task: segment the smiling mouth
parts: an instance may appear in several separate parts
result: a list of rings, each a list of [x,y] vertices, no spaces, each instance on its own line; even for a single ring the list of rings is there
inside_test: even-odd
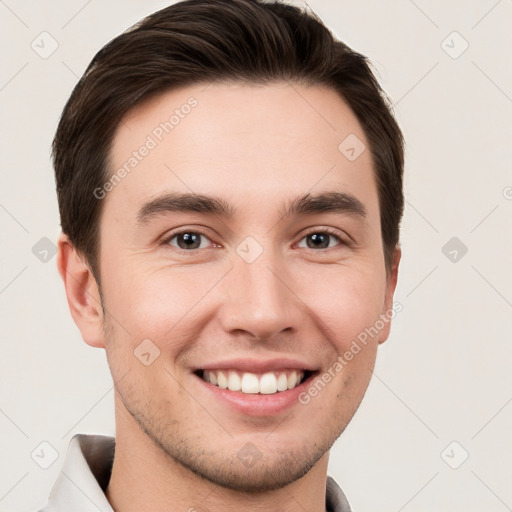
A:
[[[266,394],[264,395],[279,393],[293,389],[312,376],[315,372],[307,370],[287,369],[261,373],[242,372],[238,370],[224,369],[222,370],[197,370],[195,374],[211,385],[231,391],[249,394]]]

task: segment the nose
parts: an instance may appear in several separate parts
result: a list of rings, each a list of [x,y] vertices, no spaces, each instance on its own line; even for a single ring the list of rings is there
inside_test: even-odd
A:
[[[257,260],[249,263],[240,258],[234,262],[234,267],[223,283],[223,302],[219,310],[221,324],[224,331],[231,334],[239,335],[243,332],[263,341],[269,340],[284,331],[297,332],[300,320],[304,318],[301,301],[294,291],[289,271],[274,257],[263,252]]]

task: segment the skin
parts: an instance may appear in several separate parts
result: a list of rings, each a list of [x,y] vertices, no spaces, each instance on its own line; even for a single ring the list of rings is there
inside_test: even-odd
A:
[[[190,369],[229,357],[268,359],[285,356],[309,362],[322,374],[349,348],[353,339],[392,308],[401,251],[397,247],[391,268],[386,272],[381,234],[378,197],[369,149],[351,163],[337,147],[352,132],[369,148],[363,129],[346,103],[331,89],[277,83],[263,86],[225,84],[197,85],[169,92],[133,108],[116,131],[111,157],[112,170],[118,169],[161,121],[193,95],[199,103],[106,197],[100,224],[100,264],[102,307],[98,287],[89,269],[64,234],[59,241],[58,267],[65,284],[70,310],[86,344],[105,349],[115,384],[116,424],[116,452],[107,497],[116,511],[237,510],[256,507],[260,510],[325,510],[325,486],[329,449],[354,415],[368,386],[379,344],[389,337],[389,321],[308,405],[297,403],[282,413],[263,417],[243,415],[205,394],[204,385]],[[204,213],[165,213],[142,225],[137,223],[137,212],[143,204],[164,191],[198,193],[222,197],[238,211],[231,220]],[[296,196],[332,191],[351,193],[366,207],[366,217],[331,212],[282,218],[279,212]],[[179,251],[178,238],[165,241],[179,228],[204,235],[200,248],[186,255]],[[248,264],[235,250],[248,235],[256,239],[264,252],[253,262]],[[134,356],[134,349],[146,338],[160,349],[160,356],[148,367]],[[329,248],[308,247],[308,235],[333,228],[345,242],[328,237]],[[236,454],[248,441],[254,444],[263,456],[250,468],[242,464]]]

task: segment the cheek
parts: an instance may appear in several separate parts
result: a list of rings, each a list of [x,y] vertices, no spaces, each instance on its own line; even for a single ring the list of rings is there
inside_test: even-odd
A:
[[[190,267],[175,268],[171,269],[161,268],[144,271],[143,265],[139,264],[112,275],[105,287],[105,300],[109,313],[130,333],[129,337],[134,340],[150,339],[158,345],[164,342],[179,345],[180,339],[186,337],[190,338],[191,330],[201,327],[201,319],[197,316],[201,311],[202,301],[218,280],[218,276],[211,272],[206,271],[206,267],[192,271]]]
[[[142,264],[139,258],[105,268],[104,297],[107,309],[111,315],[124,329],[118,330],[118,334],[131,339],[134,345],[147,338],[167,352],[179,352],[183,346],[196,337],[215,314],[216,309],[223,305],[218,301],[228,292],[232,276],[220,282],[228,267],[196,264],[168,267],[160,265],[151,266]],[[303,323],[295,326],[299,332],[310,327],[321,331],[325,339],[329,341],[339,354],[344,352],[356,337],[376,323],[383,306],[385,288],[381,273],[373,261],[355,265],[344,264],[316,265],[311,263],[291,262],[282,268],[282,278],[293,293],[288,298],[302,313]],[[209,298],[208,294],[212,290],[216,291]]]
[[[320,328],[324,331],[325,337],[334,344],[338,354],[344,353],[354,340],[362,339],[367,332],[367,342],[372,341],[375,331],[371,329],[379,318],[384,303],[385,289],[384,282],[380,274],[369,266],[360,270],[345,268],[334,268],[326,272],[309,273],[307,279],[302,283],[300,295],[312,313]]]

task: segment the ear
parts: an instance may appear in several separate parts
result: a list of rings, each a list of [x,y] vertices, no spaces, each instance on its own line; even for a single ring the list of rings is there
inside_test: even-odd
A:
[[[398,277],[398,270],[401,257],[401,248],[397,245],[394,251],[391,266],[387,274],[384,306],[381,317],[385,323],[384,327],[379,334],[379,344],[385,342],[389,336],[391,324],[391,318],[394,317],[395,308],[393,308],[393,299]]]
[[[91,270],[65,234],[60,234],[58,242],[57,267],[64,284],[69,308],[74,321],[81,333],[83,339],[89,346],[104,348],[103,315],[100,298],[99,289]]]

